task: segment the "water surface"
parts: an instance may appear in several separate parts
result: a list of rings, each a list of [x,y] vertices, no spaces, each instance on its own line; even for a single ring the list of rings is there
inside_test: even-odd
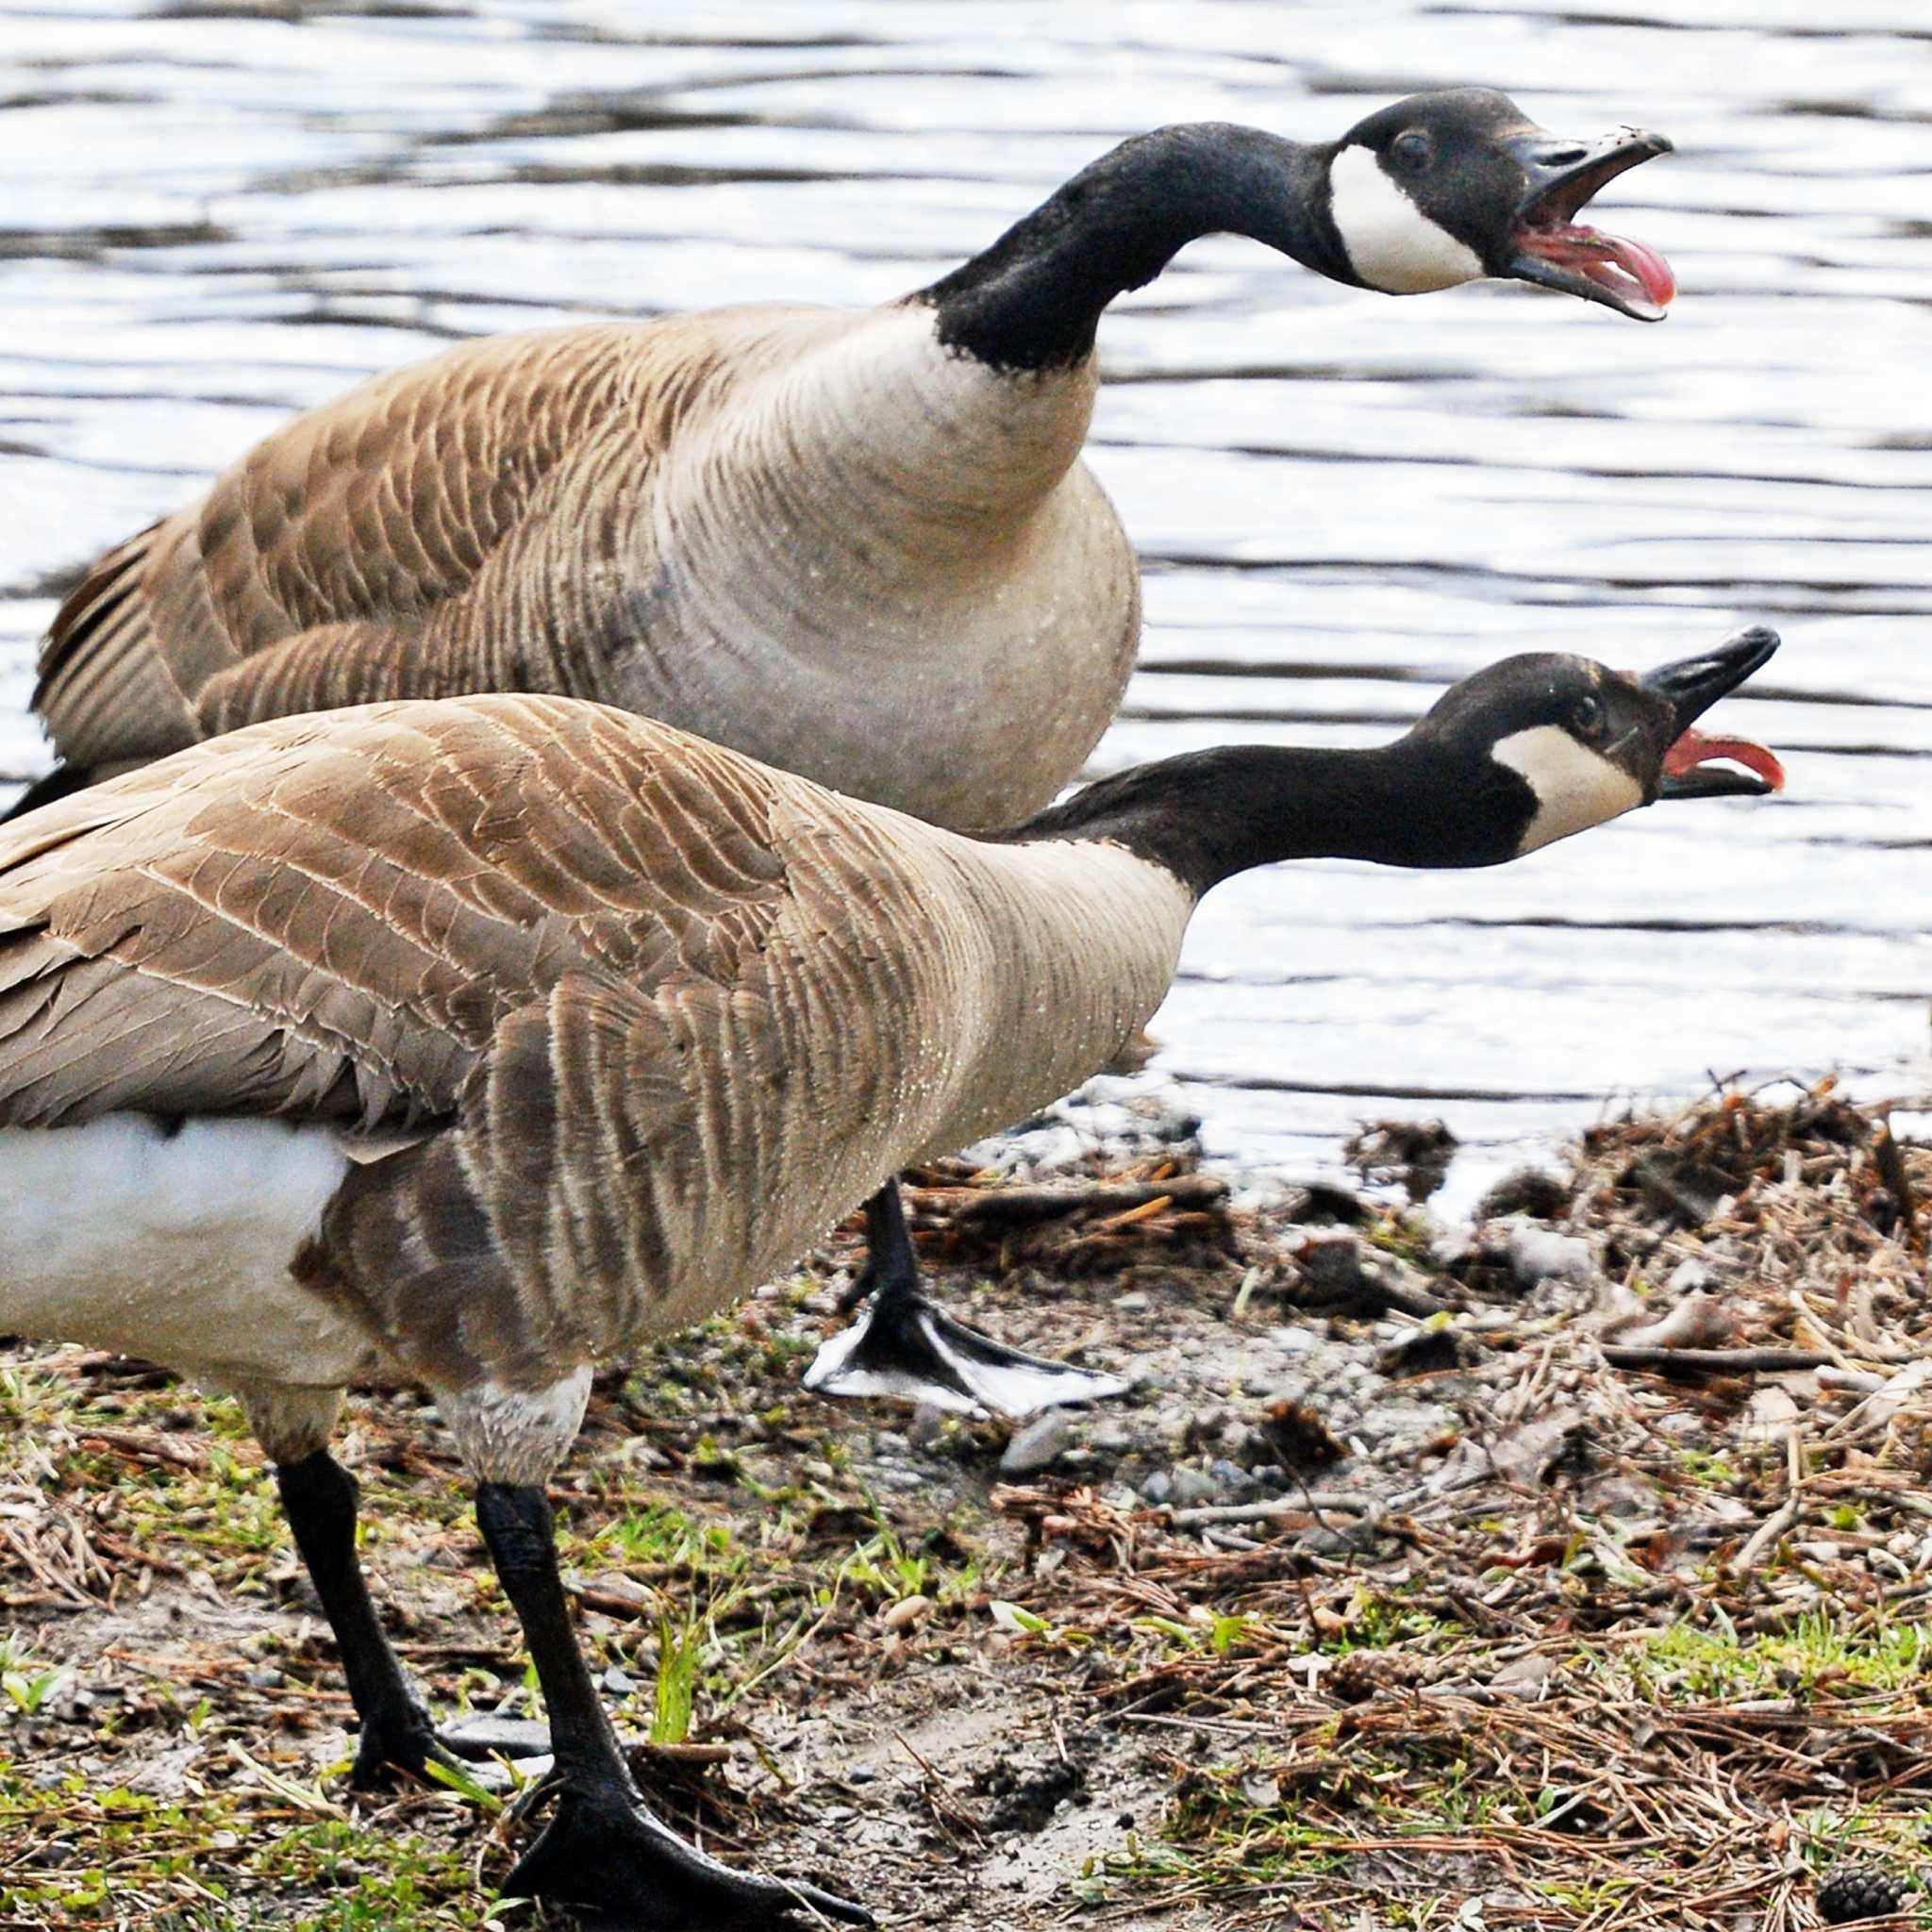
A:
[[[1657,809],[1494,873],[1413,875],[1324,863],[1246,876],[1208,902],[1157,1033],[1222,1153],[1308,1165],[1364,1116],[1439,1112],[1494,1161],[1596,1116],[1612,1100],[1835,1068],[1870,1091],[1927,1091],[1928,774],[1932,774],[1932,393],[1926,386],[1932,37],[1919,0],[1857,0],[1828,32],[1795,0],[1678,0],[1666,25],[1644,0],[1514,6],[1149,0],[1108,6],[824,0],[645,8],[610,0],[328,6],[0,3],[0,773],[26,774],[44,758],[25,710],[32,653],[62,574],[183,498],[288,413],[461,335],[772,296],[864,304],[932,280],[1116,139],[1166,120],[1225,117],[1321,138],[1400,91],[1464,80],[1504,85],[1555,130],[1591,135],[1628,120],[1670,133],[1681,151],[1614,186],[1598,213],[1665,250],[1685,291],[1664,326],[1495,285],[1403,302],[1331,287],[1248,242],[1212,240],[1108,317],[1093,458],[1147,560],[1144,664],[1096,768],[1226,739],[1364,744],[1397,731],[1452,678],[1508,650],[1556,645],[1638,665],[1694,650],[1747,619],[1779,626],[1786,651],[1726,721],[1787,753],[1788,798]]]

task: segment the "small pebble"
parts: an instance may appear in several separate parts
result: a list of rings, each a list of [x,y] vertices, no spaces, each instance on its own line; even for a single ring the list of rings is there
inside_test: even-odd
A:
[[[1185,1467],[1175,1472],[1174,1479],[1174,1500],[1182,1507],[1196,1507],[1220,1500],[1224,1491],[1221,1484],[1210,1473]]]
[[[1038,1473],[1051,1466],[1073,1441],[1073,1429],[1062,1411],[1050,1410],[1020,1429],[1010,1440],[1001,1458],[1000,1469],[1004,1474],[1023,1474]]]
[[[887,1631],[896,1633],[911,1629],[925,1620],[933,1607],[931,1598],[923,1594],[915,1594],[893,1602],[881,1615],[880,1622]]]
[[[652,1593],[629,1577],[619,1572],[596,1574],[585,1581],[583,1589],[595,1592],[607,1608],[613,1604],[622,1606],[633,1614],[640,1614],[651,1607],[654,1601]]]
[[[1595,1272],[1590,1242],[1580,1238],[1562,1235],[1549,1229],[1524,1224],[1512,1229],[1508,1241],[1508,1257],[1512,1273],[1520,1286],[1528,1291],[1549,1278],[1586,1283]]]
[[[1492,1693],[1533,1701],[1542,1696],[1547,1690],[1554,1674],[1554,1666],[1547,1657],[1535,1653],[1503,1664],[1491,1677],[1488,1687]]]

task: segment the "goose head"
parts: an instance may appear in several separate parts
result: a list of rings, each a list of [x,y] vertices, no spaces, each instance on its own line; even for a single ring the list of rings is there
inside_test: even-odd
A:
[[[1224,745],[1141,765],[1096,781],[1004,837],[1014,841],[1094,839],[1115,842],[1172,873],[1196,898],[1240,872],[1285,860],[1334,857],[1418,869],[1467,869],[1499,864],[1658,800],[1749,795],[1783,789],[1783,772],[1772,752],[1744,739],[1706,737],[1694,721],[1767,662],[1779,644],[1774,632],[1752,627],[1702,654],[1636,675],[1571,655],[1534,653],[1508,658],[1459,681],[1400,739],[1371,748]]]
[[[1510,98],[1493,89],[1467,88],[1415,94],[1369,115],[1335,144],[1327,167],[1330,220],[1357,281],[1386,293],[1416,294],[1490,276],[1551,287],[1642,321],[1660,321],[1676,289],[1669,264],[1652,248],[1576,224],[1575,216],[1596,192],[1620,175],[1673,148],[1666,138],[1628,127],[1592,142],[1561,139],[1536,125]]]
[[[1457,790],[1477,807],[1467,818],[1465,863],[1483,864],[1512,858],[1657,801],[1760,794],[1783,789],[1783,771],[1773,752],[1745,739],[1707,737],[1694,727],[1697,718],[1768,662],[1780,641],[1769,629],[1753,626],[1707,652],[1640,675],[1616,671],[1587,658],[1560,654],[1524,654],[1502,661],[1454,686],[1409,733],[1402,747],[1418,767],[1459,774]]]

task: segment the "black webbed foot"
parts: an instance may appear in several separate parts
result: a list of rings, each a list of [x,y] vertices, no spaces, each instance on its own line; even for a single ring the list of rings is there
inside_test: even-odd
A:
[[[991,1410],[1018,1420],[1050,1407],[1107,1399],[1126,1392],[1132,1385],[1122,1377],[1082,1370],[1009,1347],[956,1320],[917,1291],[884,1289],[853,1324],[824,1343],[805,1374],[804,1386],[818,1393],[843,1397],[893,1396],[964,1413]]]
[[[566,1789],[541,1837],[519,1862],[503,1888],[505,1894],[586,1910],[625,1932],[803,1932],[822,1921],[864,1927],[876,1923],[866,1908],[806,1883],[774,1879],[733,1871],[683,1840],[639,1806],[627,1805],[619,1791],[588,1795]]]
[[[477,1489],[478,1520],[504,1587],[523,1624],[548,1708],[555,1749],[557,1808],[541,1835],[510,1874],[505,1891],[586,1911],[625,1932],[802,1932],[814,1922],[869,1926],[874,1921],[863,1907],[810,1887],[732,1871],[684,1840],[647,1810],[632,1781],[575,1638],[557,1566],[553,1518],[541,1489],[484,1482]]]
[[[454,1768],[456,1762],[420,1705],[412,1704],[409,1708],[364,1722],[358,1740],[355,1760],[347,1778],[352,1790],[375,1792],[395,1790],[408,1782],[429,1782],[428,1766],[435,1761]]]
[[[549,1728],[540,1721],[482,1715],[463,1718],[439,1730],[417,1706],[411,1722],[398,1724],[388,1720],[363,1725],[348,1784],[357,1790],[392,1791],[407,1782],[434,1783],[430,1768],[433,1763],[494,1790],[511,1782],[496,1760],[523,1762],[549,1757],[552,1749]]]
[[[821,1394],[850,1397],[889,1395],[969,1414],[991,1410],[1017,1419],[1055,1407],[1101,1400],[1126,1392],[1131,1384],[1117,1376],[1085,1371],[1008,1347],[954,1319],[924,1296],[896,1184],[890,1182],[867,1202],[868,1261],[865,1270],[840,1301],[846,1311],[870,1296],[870,1304],[854,1323],[823,1345],[804,1376],[804,1387]]]

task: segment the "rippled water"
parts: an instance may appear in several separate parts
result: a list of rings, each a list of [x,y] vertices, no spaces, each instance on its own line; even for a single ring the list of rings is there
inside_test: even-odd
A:
[[[1640,664],[1697,648],[1744,618],[1776,624],[1787,649],[1731,723],[1788,754],[1785,800],[1657,809],[1493,874],[1417,876],[1329,863],[1245,877],[1208,901],[1158,1033],[1224,1152],[1307,1162],[1361,1116],[1428,1109],[1501,1154],[1597,1114],[1607,1095],[1697,1091],[1714,1075],[1840,1069],[1879,1091],[1925,1090],[1932,728],[1932,390],[1926,382],[1932,42],[1922,0],[1851,0],[1832,31],[1797,0],[1677,0],[1667,26],[1648,0],[1529,6],[1134,1],[1107,6],[752,0],[684,8],[584,0],[386,6],[0,3],[0,773],[36,770],[43,757],[24,711],[32,651],[60,575],[185,496],[287,413],[456,335],[779,295],[863,304],[931,280],[1118,137],[1166,120],[1224,117],[1324,137],[1395,92],[1458,80],[1501,84],[1558,132],[1654,125],[1682,149],[1612,188],[1600,213],[1669,255],[1685,291],[1664,327],[1492,285],[1404,303],[1331,287],[1247,242],[1206,242],[1108,318],[1094,460],[1147,559],[1145,661],[1102,765],[1234,737],[1352,744],[1393,733],[1451,677],[1511,649],[1552,644]]]

